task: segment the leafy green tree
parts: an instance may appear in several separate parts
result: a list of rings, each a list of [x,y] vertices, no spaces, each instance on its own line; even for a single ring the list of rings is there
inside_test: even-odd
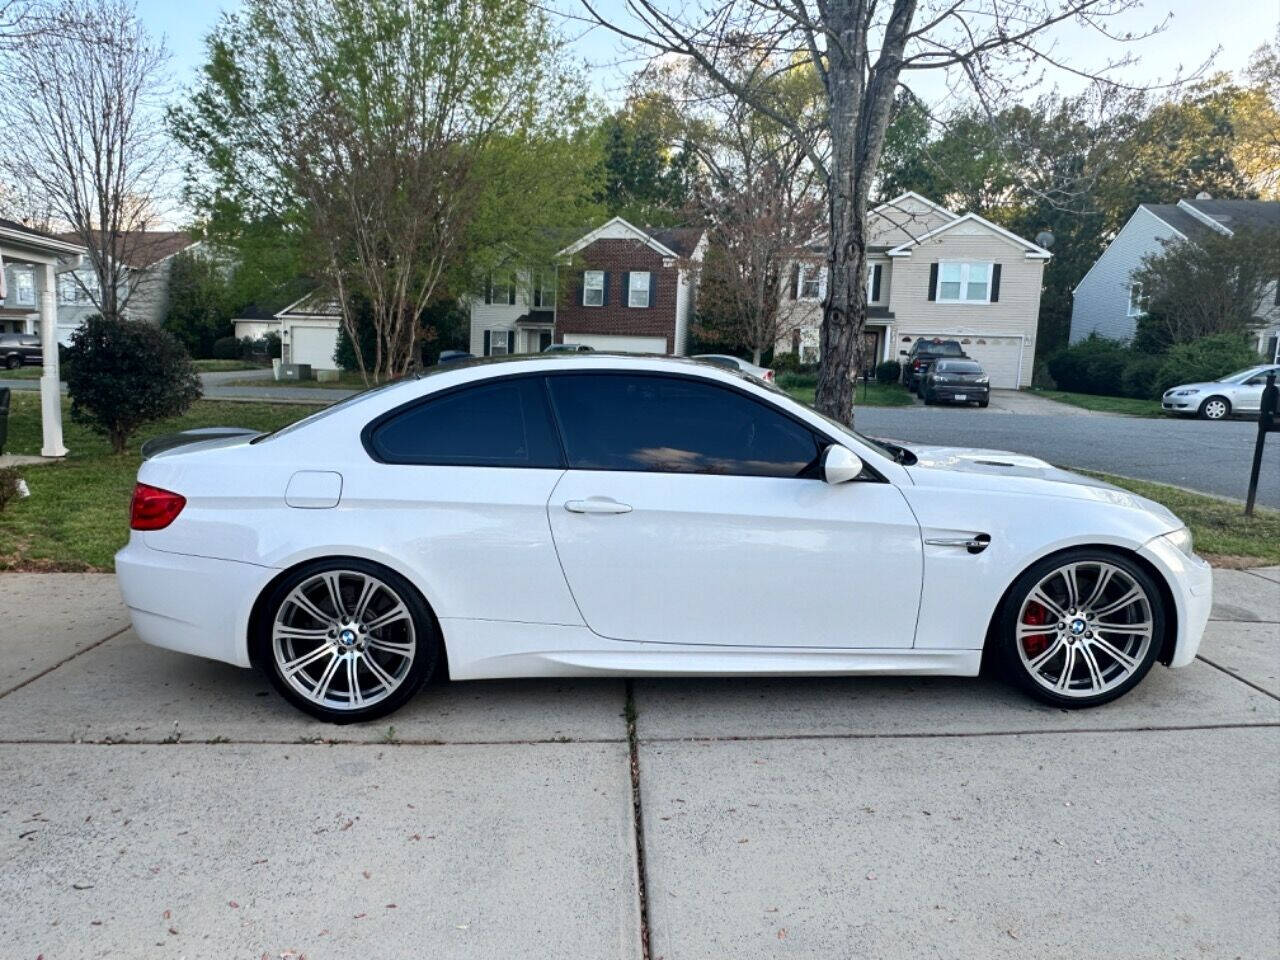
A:
[[[1138,322],[1138,340],[1149,349],[1158,350],[1215,335],[1233,335],[1242,338],[1256,329],[1269,308],[1276,278],[1280,276],[1280,230],[1257,231],[1243,228],[1228,236],[1211,230],[1191,241],[1173,240],[1163,242],[1160,252],[1146,256],[1131,278],[1141,284],[1147,302],[1145,315]]]
[[[168,311],[161,325],[176,337],[194,357],[204,358],[211,357],[214,341],[232,334],[231,313],[226,266],[214,259],[188,250],[174,256],[171,264],[168,286],[169,296]]]
[[[299,262],[340,304],[348,335],[357,330],[359,301],[367,300],[376,335],[372,356],[365,356],[358,337],[351,338],[360,367],[379,379],[402,373],[418,354],[419,318],[430,303],[461,288],[498,247],[527,260],[554,252],[546,226],[577,214],[596,159],[577,150],[586,104],[582,83],[540,7],[494,0],[457,4],[449,0],[313,0],[248,0],[240,11],[223,19],[208,41],[209,57],[200,86],[171,116],[172,132],[198,159],[187,186],[195,209],[229,236],[239,224],[276,225],[298,251]]]
[[[109,439],[115,454],[123,453],[131,436],[145,423],[183,414],[201,394],[201,381],[184,347],[172,334],[148,322],[108,319],[95,315],[85,320],[72,335],[64,368],[73,419]]]
[[[596,198],[608,214],[620,216],[638,225],[671,226],[686,222],[696,170],[694,155],[687,142],[689,130],[679,119],[679,109],[670,97],[654,90],[631,98],[622,109],[604,119],[598,133],[602,158],[601,183]]]

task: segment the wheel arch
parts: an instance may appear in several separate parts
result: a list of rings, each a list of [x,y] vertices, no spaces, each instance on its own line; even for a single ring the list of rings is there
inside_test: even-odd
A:
[[[1223,418],[1231,416],[1234,411],[1234,406],[1230,399],[1226,396],[1221,394],[1213,394],[1202,401],[1197,409],[1197,415],[1202,417],[1205,416],[1205,410],[1208,404],[1215,400],[1222,401],[1226,406],[1226,412]]]
[[[378,566],[403,578],[415,592],[426,608],[440,641],[441,663],[439,676],[445,679],[449,677],[448,642],[435,607],[411,572],[379,559],[357,553],[335,552],[315,555],[295,560],[282,568],[261,587],[250,608],[244,639],[249,660],[253,666],[261,669],[267,665],[262,662],[260,646],[254,639],[269,615],[267,600],[282,581],[300,569],[320,562],[357,560]]]
[[[1036,557],[1022,567],[1012,576],[990,615],[984,643],[983,658],[984,665],[996,645],[991,642],[996,636],[1000,618],[1010,598],[1014,585],[1032,567],[1044,561],[1082,550],[1092,550],[1121,556],[1143,569],[1152,579],[1160,593],[1160,599],[1164,605],[1165,623],[1164,634],[1160,639],[1161,645],[1156,660],[1168,666],[1172,658],[1177,644],[1179,612],[1171,587],[1165,574],[1155,564],[1135,550],[1114,544],[1098,543],[1094,544],[1075,544],[1057,549]]]

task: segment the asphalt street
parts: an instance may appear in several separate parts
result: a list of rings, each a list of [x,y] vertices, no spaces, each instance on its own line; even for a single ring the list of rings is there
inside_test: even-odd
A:
[[[975,408],[869,407],[856,411],[856,428],[867,435],[912,442],[1006,450],[1035,456],[1060,466],[1090,469],[1164,483],[1240,500],[1245,498],[1257,431],[1257,422],[1150,419],[1100,414],[1085,416],[1003,413]],[[1280,434],[1268,439],[1259,488],[1258,503],[1280,508]]]

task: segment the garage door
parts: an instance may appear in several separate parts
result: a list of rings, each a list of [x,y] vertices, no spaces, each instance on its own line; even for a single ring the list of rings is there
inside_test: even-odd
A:
[[[991,386],[998,389],[1016,389],[1019,385],[1019,363],[1022,355],[1023,343],[1020,337],[981,336],[952,334],[929,334],[919,335],[907,332],[904,336],[931,338],[954,339],[960,342],[966,354],[980,363],[990,378]]]
[[[291,326],[291,362],[311,365],[313,369],[336,369],[336,363],[333,358],[336,346],[337,334],[337,327],[321,326],[305,326],[296,324]]]
[[[662,354],[667,354],[667,343],[665,337],[638,337],[607,335],[591,335],[565,333],[563,339],[565,343],[587,345],[598,351]]]

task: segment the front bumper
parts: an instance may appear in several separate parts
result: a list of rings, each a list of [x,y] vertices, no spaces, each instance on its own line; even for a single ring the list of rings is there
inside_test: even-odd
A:
[[[1170,668],[1190,665],[1197,653],[1211,612],[1213,588],[1212,570],[1208,563],[1199,557],[1189,557],[1162,536],[1150,540],[1138,552],[1157,567],[1171,591],[1177,620],[1174,649],[1169,664]]]
[[[155,646],[244,666],[250,666],[247,638],[249,616],[258,594],[278,571],[258,565],[165,552],[148,548],[136,533],[115,556],[116,576],[136,633],[144,641]]]
[[[1199,408],[1199,399],[1195,397],[1181,397],[1165,396],[1162,400],[1162,411],[1169,413],[1195,415]]]

